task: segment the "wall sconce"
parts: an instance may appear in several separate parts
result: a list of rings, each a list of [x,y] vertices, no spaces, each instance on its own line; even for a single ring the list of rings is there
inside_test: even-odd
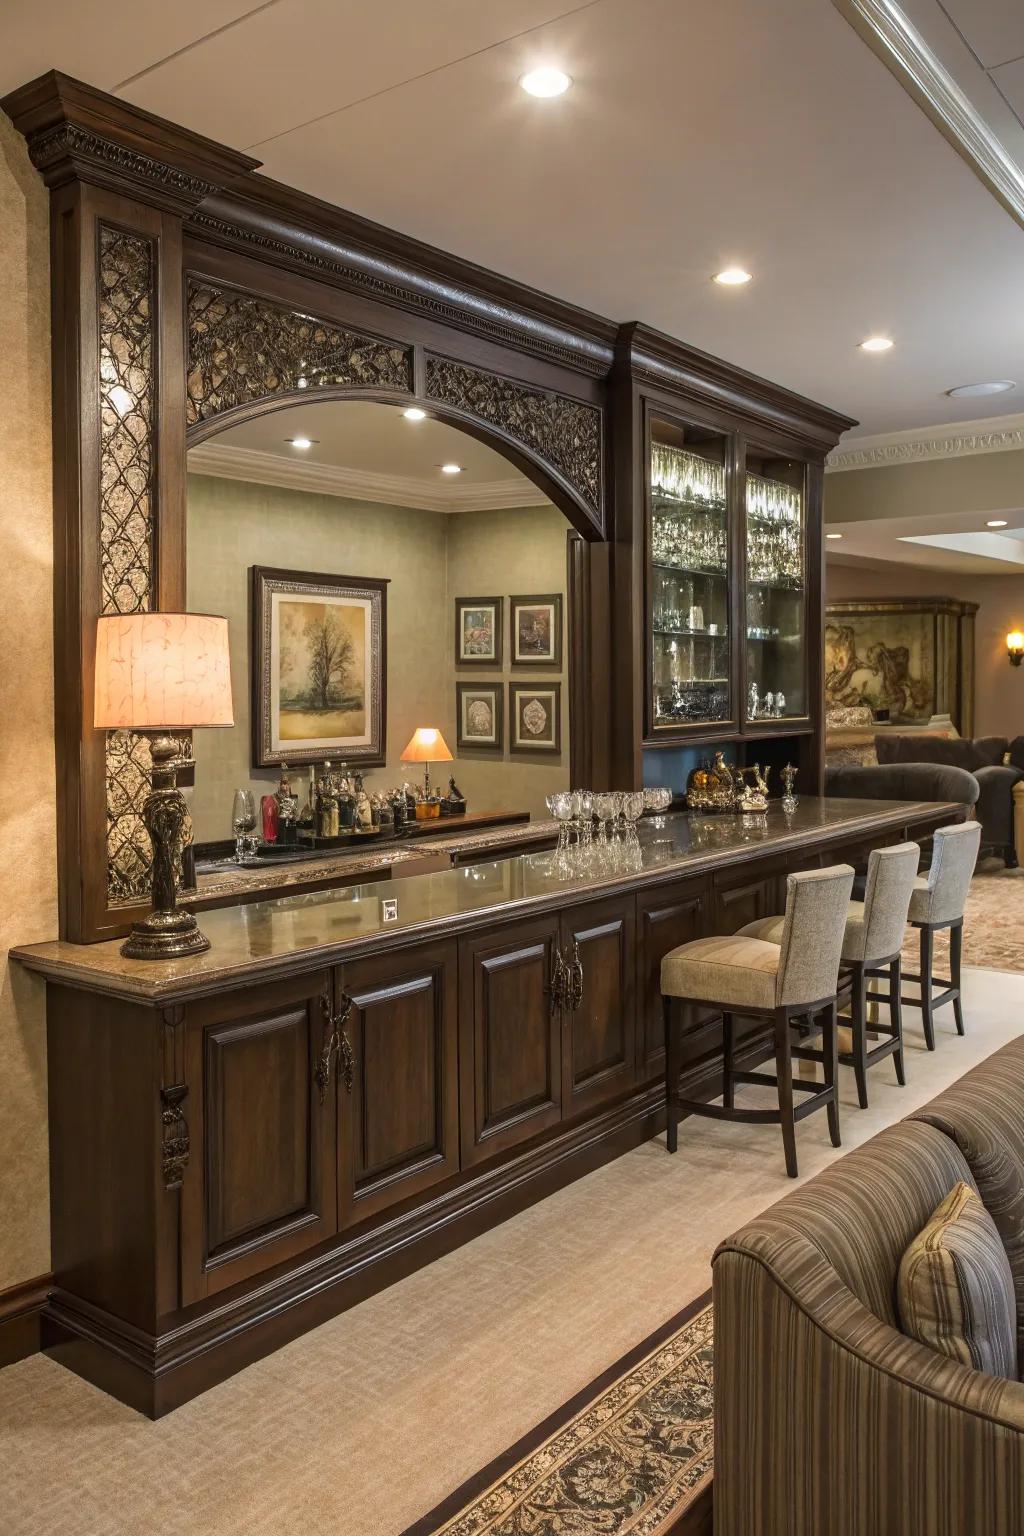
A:
[[[1024,634],[1019,630],[1015,630],[1007,634],[1006,640],[1008,657],[1012,666],[1019,667],[1024,659]]]

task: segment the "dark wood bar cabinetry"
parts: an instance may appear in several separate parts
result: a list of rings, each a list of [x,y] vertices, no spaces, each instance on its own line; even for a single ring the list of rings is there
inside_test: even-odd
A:
[[[703,826],[676,815],[644,826],[636,869],[617,875],[559,871],[553,855],[535,855],[403,881],[397,928],[378,917],[393,885],[367,886],[207,914],[212,950],[187,961],[147,963],[121,959],[116,944],[81,946],[58,942],[18,951],[18,959],[47,977],[54,1289],[42,1321],[45,1347],[71,1367],[150,1415],[161,1415],[260,1355],[651,1135],[663,1124],[661,957],[677,944],[783,908],[787,871],[860,856],[866,846],[922,836],[961,813],[955,806],[808,801],[789,821],[776,809],[753,830],[736,817]],[[718,1034],[711,1021],[695,1026],[687,1045],[685,1091],[697,1095],[718,1092]],[[755,1060],[761,1042],[750,1033],[740,1045]]]

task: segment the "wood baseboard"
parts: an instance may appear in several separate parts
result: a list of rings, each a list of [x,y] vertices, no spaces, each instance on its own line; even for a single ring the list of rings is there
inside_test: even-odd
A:
[[[0,1292],[0,1368],[10,1365],[39,1351],[41,1347],[41,1319],[44,1307],[53,1285],[53,1275],[45,1274]]]

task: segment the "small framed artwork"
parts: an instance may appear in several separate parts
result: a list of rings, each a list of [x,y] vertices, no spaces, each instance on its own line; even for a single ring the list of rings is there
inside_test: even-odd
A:
[[[558,755],[561,749],[561,683],[543,683],[509,682],[510,749],[514,752]]]
[[[503,685],[500,681],[477,684],[462,682],[456,683],[457,701],[457,745],[459,750],[477,749],[501,752],[503,742],[503,724],[504,708]]]
[[[474,666],[500,667],[502,660],[502,617],[503,599],[499,597],[461,597],[455,599],[455,662],[457,667]]]
[[[513,666],[550,666],[560,670],[562,663],[562,594],[547,594],[530,596],[511,596],[510,603],[511,662]]]

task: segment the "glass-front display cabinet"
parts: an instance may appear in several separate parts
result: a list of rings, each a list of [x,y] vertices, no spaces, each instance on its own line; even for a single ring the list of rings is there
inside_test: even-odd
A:
[[[684,422],[666,412],[654,411],[648,417],[646,624],[648,677],[645,741],[648,745],[797,733],[809,723],[807,503],[808,464],[747,443],[742,436]]]
[[[676,736],[726,727],[736,719],[732,658],[729,462],[730,440],[726,435],[654,415],[649,422],[649,489],[647,597],[649,735]]]
[[[806,482],[806,466],[802,461],[780,459],[748,446],[744,489],[745,601],[745,673],[744,722],[791,723],[808,718]]]

